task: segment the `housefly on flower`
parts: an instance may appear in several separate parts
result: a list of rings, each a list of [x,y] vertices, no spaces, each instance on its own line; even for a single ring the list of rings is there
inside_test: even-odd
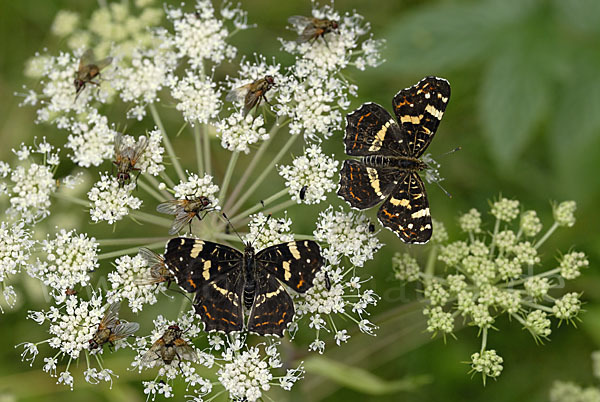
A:
[[[148,351],[141,357],[141,364],[145,366],[152,367],[159,361],[161,361],[166,365],[170,365],[176,358],[180,362],[183,360],[188,360],[193,362],[197,360],[197,356],[194,350],[182,337],[183,331],[176,325],[170,325],[168,328],[158,340],[154,342]]]
[[[146,148],[148,144],[148,140],[145,136],[140,137],[137,143],[132,146],[128,146],[123,143],[123,136],[121,133],[117,133],[115,139],[115,159],[113,162],[117,167],[117,179],[121,187],[126,183],[130,183],[131,177],[130,172],[135,171],[140,171],[140,169],[135,167],[135,165]]]
[[[175,215],[175,219],[169,231],[170,235],[177,234],[187,223],[189,226],[189,232],[191,232],[191,223],[194,218],[198,218],[200,222],[208,212],[213,209],[210,205],[210,200],[204,196],[200,196],[192,198],[177,200],[169,200],[159,204],[156,209],[158,212],[171,215]]]
[[[147,248],[143,247],[139,249],[139,253],[149,266],[149,277],[141,277],[135,279],[135,283],[139,285],[152,285],[167,282],[167,288],[174,279],[175,279],[172,273],[168,269],[164,261],[164,257]]]
[[[95,60],[93,53],[91,49],[87,49],[80,58],[78,70],[75,75],[74,83],[76,91],[76,100],[80,93],[85,88],[86,84],[100,85],[96,82],[93,79],[100,76],[100,71],[112,63],[113,57],[107,57],[98,61]]]
[[[302,29],[297,39],[297,43],[312,42],[316,41],[321,36],[327,45],[324,35],[331,32],[339,32],[338,30],[339,26],[337,21],[333,20],[308,17],[296,15],[288,18],[288,22],[292,25]]]
[[[93,350],[98,348],[108,342],[111,346],[116,340],[124,339],[134,334],[139,328],[139,324],[135,322],[120,322],[118,319],[118,313],[120,302],[115,302],[109,306],[96,331],[92,338],[89,341],[89,350]]]
[[[265,75],[264,77],[256,80],[251,83],[232,89],[226,96],[226,101],[233,102],[240,100],[244,100],[244,108],[243,112],[245,117],[254,107],[258,108],[262,99],[267,103],[270,104],[266,98],[265,95],[268,91],[276,85],[273,76],[269,75]]]

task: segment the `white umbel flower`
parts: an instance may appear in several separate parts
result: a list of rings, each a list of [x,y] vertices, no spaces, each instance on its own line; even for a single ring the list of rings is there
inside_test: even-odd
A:
[[[111,224],[121,219],[128,214],[130,210],[140,209],[142,201],[131,194],[136,185],[134,182],[120,186],[116,178],[105,173],[101,175],[101,180],[95,183],[91,190],[88,193],[88,197],[92,203],[92,207],[90,211],[91,218],[94,222],[105,221]]]
[[[319,203],[326,199],[326,194],[334,190],[336,186],[332,179],[336,172],[339,162],[332,157],[325,155],[319,145],[311,145],[305,152],[303,156],[295,158],[291,165],[286,165],[279,167],[279,174],[286,180],[285,184],[289,191],[291,198],[299,203],[314,204]],[[303,197],[300,192],[304,192]]]
[[[232,113],[229,117],[216,123],[216,129],[221,139],[221,144],[223,148],[233,151],[248,153],[251,151],[249,146],[261,140],[268,140],[269,134],[264,127],[265,122],[262,114],[254,118],[251,112],[245,118],[242,111]]]
[[[184,119],[193,125],[197,123],[207,123],[216,117],[219,111],[221,104],[221,92],[216,88],[216,84],[209,78],[204,78],[197,74],[191,71],[186,71],[186,75],[182,78],[173,77],[170,81],[171,93],[172,97],[177,101],[176,109],[182,112]]]

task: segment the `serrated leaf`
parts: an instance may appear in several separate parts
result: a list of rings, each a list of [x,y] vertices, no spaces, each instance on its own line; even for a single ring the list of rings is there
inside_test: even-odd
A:
[[[308,373],[315,374],[328,378],[345,387],[367,394],[374,395],[380,395],[392,393],[400,391],[411,391],[431,382],[429,376],[415,376],[393,381],[386,381],[363,369],[356,367],[350,366],[334,361],[321,356],[316,356],[305,361],[304,366]]]
[[[533,61],[534,57],[528,57],[525,49],[507,45],[503,51],[492,60],[484,75],[480,93],[479,117],[488,145],[490,153],[498,163],[502,165],[512,163],[522,152],[534,133],[534,128],[543,118],[549,102],[549,84],[544,76],[537,67],[538,63]]]
[[[383,67],[410,73],[414,71],[426,74],[436,70],[461,66],[487,54],[496,37],[496,32],[506,25],[514,23],[528,13],[536,3],[535,0],[526,1],[504,0],[505,1],[490,0],[482,2],[473,2],[462,4],[438,4],[420,9],[401,18],[386,34],[387,41],[385,58],[389,61]]]

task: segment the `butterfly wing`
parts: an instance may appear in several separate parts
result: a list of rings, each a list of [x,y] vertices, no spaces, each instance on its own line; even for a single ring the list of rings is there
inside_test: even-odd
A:
[[[349,203],[353,207],[359,209],[367,209],[379,203],[387,197],[396,185],[396,180],[393,169],[387,168],[366,166],[364,163],[358,160],[345,160],[342,168],[340,172],[340,185],[337,192],[338,195]]]
[[[408,150],[408,155],[417,158],[421,156],[430,143],[438,127],[450,97],[450,86],[448,81],[442,78],[430,76],[424,78],[416,84],[397,93],[393,99],[393,108],[402,130],[403,138]]]
[[[274,276],[282,282],[298,292],[303,293],[311,287],[316,273],[321,269],[324,264],[319,245],[315,241],[309,240],[295,241],[280,244],[265,248],[256,255],[257,264],[260,269],[256,271],[265,271]]]
[[[257,288],[254,301],[248,322],[248,331],[255,333],[262,336],[273,335],[281,337],[294,315],[294,307],[292,299],[281,283],[272,275],[268,272],[259,270],[257,274]]]
[[[432,232],[432,223],[429,209],[429,205],[424,184],[417,173],[411,172],[404,175],[390,195],[380,208],[377,215],[382,225],[394,232],[402,240],[407,243],[412,243],[421,244],[425,243],[430,239]]]
[[[407,155],[408,148],[406,146],[400,128],[394,119],[384,108],[377,104],[373,103],[365,103],[356,110],[346,116],[347,123],[344,141],[346,154],[353,156],[380,155],[396,156],[401,155]]]
[[[164,257],[168,268],[175,276],[178,285],[188,292],[196,292],[205,285],[221,278],[232,271],[238,271],[241,266],[243,255],[239,251],[227,246],[215,243],[192,238],[179,237],[168,240]]]
[[[218,279],[205,284],[197,290],[194,305],[195,310],[205,325],[204,330],[208,332],[213,331],[217,331],[228,333],[242,330],[244,321],[243,312],[243,302],[242,295],[244,287],[244,283],[241,271],[236,269],[229,272]]]

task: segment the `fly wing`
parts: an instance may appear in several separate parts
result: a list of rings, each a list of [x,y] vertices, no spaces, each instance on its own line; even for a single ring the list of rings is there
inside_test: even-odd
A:
[[[162,360],[161,354],[161,350],[165,347],[165,343],[162,337],[155,341],[148,351],[144,354],[140,360],[140,365],[148,367],[153,367],[158,362]]]
[[[81,69],[86,66],[91,64],[95,64],[94,55],[92,49],[88,48],[82,55],[80,59],[79,68],[80,69]]]
[[[191,222],[191,220],[195,217],[196,213],[190,213],[183,211],[185,210],[181,210],[177,212],[177,213],[173,223],[169,231],[169,235],[173,235],[181,231],[181,229]]]
[[[107,57],[103,59],[102,59],[95,63],[98,68],[98,70],[101,70],[105,68],[112,63],[113,59],[112,57]]]
[[[133,165],[138,160],[145,150],[148,145],[148,138],[144,136],[141,136],[138,140],[132,155],[131,158]]]
[[[118,164],[120,160],[122,152],[123,152],[123,134],[119,132],[118,131],[115,135],[114,142],[114,146],[115,160]]]
[[[183,208],[183,204],[184,200],[169,200],[161,203],[156,208],[157,212],[166,214],[171,215],[175,215]]]
[[[176,353],[180,360],[186,360],[196,362],[198,359],[197,353],[195,351],[184,339],[178,338],[173,342],[176,350]]]
[[[293,15],[295,16],[290,16],[287,21],[292,25],[295,27],[303,29],[308,25],[312,25],[313,23],[313,19],[305,16],[297,15]]]
[[[105,314],[100,323],[103,326],[107,328],[112,328],[116,326],[118,321],[118,311],[120,306],[120,302],[113,302],[108,308]]]
[[[114,327],[110,336],[109,341],[113,342],[117,340],[126,338],[132,335],[139,330],[139,324],[136,322],[121,322]]]
[[[253,83],[249,83],[249,84],[234,88],[228,92],[225,99],[229,102],[235,102],[240,101],[245,99],[246,95],[249,91],[252,84]]]

